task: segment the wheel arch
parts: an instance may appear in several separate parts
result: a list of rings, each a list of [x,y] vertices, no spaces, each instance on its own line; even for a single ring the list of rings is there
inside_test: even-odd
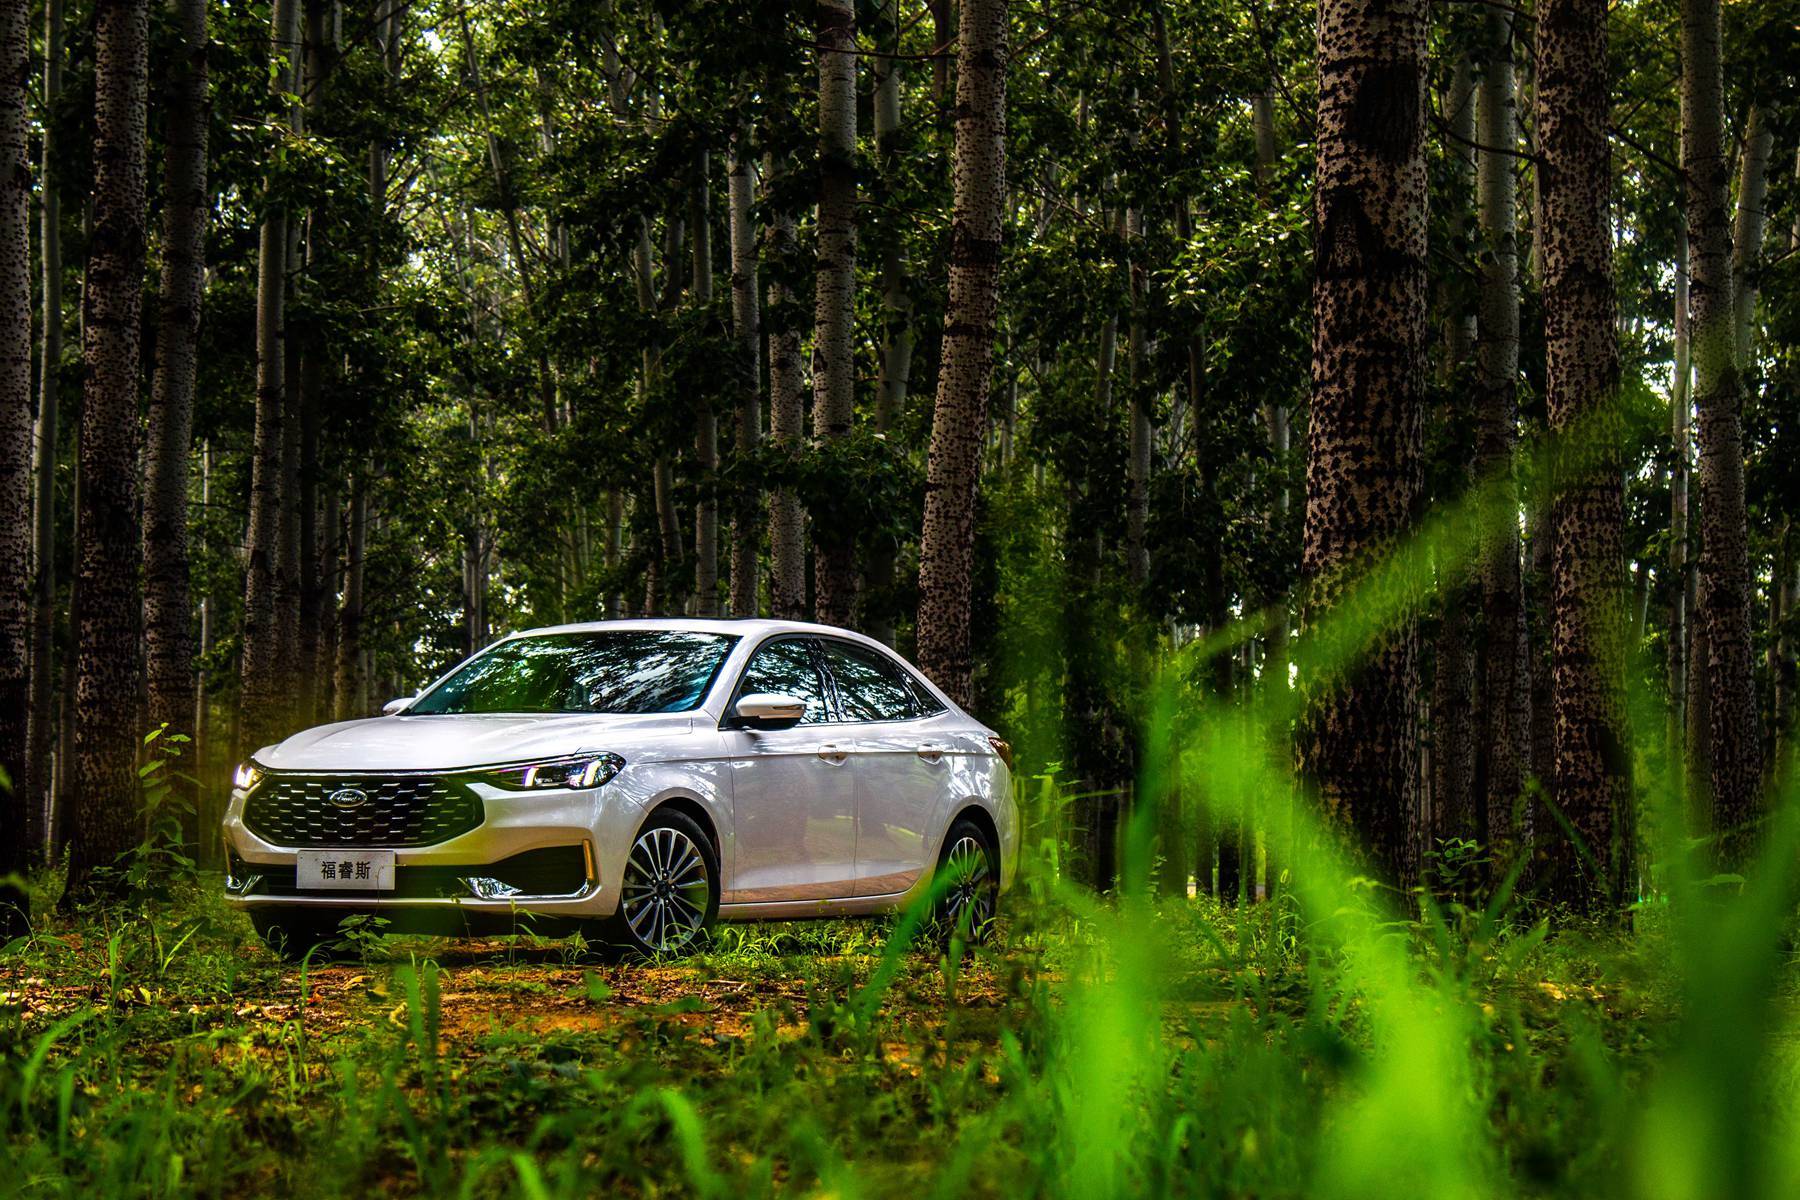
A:
[[[710,841],[716,859],[723,860],[725,850],[717,824],[705,805],[695,798],[678,793],[664,797],[646,810],[633,835],[635,839],[657,814],[666,810],[678,812],[695,822]]]
[[[944,827],[945,833],[940,843],[939,856],[941,860],[949,842],[949,833],[959,821],[966,819],[980,828],[988,837],[995,856],[1003,856],[1003,848],[997,824],[993,816],[982,802],[970,799],[958,807],[951,819]]]

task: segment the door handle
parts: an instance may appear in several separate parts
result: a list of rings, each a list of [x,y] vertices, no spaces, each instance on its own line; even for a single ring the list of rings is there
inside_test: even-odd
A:
[[[848,758],[848,752],[835,744],[828,743],[819,746],[817,753],[819,758],[824,761],[835,765],[843,763]]]
[[[933,763],[940,762],[947,750],[946,746],[930,743],[926,743],[917,747],[916,752],[920,758]]]

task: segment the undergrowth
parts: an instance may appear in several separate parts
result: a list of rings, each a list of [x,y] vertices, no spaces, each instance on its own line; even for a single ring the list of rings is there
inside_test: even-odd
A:
[[[1371,946],[1336,945],[1290,894],[1240,911],[1205,898],[1101,903],[1045,886],[1020,888],[1003,934],[992,947],[901,948],[895,920],[727,926],[707,952],[679,963],[594,962],[572,943],[525,937],[467,945],[425,938],[367,938],[349,963],[280,965],[203,878],[138,913],[101,910],[49,923],[0,958],[0,1121],[10,1161],[0,1191],[23,1195],[338,1195],[371,1190],[434,1195],[869,1195],[1720,1194],[1669,1168],[1659,1093],[1678,1086],[1674,1110],[1702,1123],[1727,1048],[1694,1056],[1692,1005],[1710,1003],[1705,982],[1684,978],[1675,922],[1665,905],[1641,906],[1632,931],[1577,923],[1558,928],[1448,907],[1417,921],[1370,926]],[[1759,1132],[1760,1174],[1739,1175],[1752,1194],[1792,1184],[1793,972],[1784,957],[1755,1046],[1757,1088],[1733,1100]],[[1404,977],[1372,984],[1365,957],[1386,945]],[[1422,1024],[1394,1025],[1397,1002]]]

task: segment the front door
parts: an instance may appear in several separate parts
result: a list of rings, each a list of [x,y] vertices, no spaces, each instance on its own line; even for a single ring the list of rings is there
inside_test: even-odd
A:
[[[789,729],[769,731],[736,728],[723,731],[731,761],[735,840],[734,866],[722,903],[763,903],[842,898],[853,896],[856,870],[856,794],[849,742],[842,727],[830,724],[831,712],[814,639],[784,636],[757,648],[732,695],[734,699],[752,692],[790,694],[808,701],[803,721]]]

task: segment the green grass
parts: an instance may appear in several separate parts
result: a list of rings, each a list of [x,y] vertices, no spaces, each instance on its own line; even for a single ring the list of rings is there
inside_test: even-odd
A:
[[[367,1189],[433,1195],[1192,1195],[1791,1195],[1798,1180],[1793,1150],[1795,972],[1778,936],[1752,976],[1716,934],[1752,916],[1741,901],[1682,918],[1665,903],[1640,909],[1634,932],[1575,924],[1556,932],[1452,908],[1440,920],[1382,921],[1353,887],[1323,914],[1295,895],[1242,913],[1200,901],[1099,903],[1040,878],[1024,889],[999,945],[938,956],[894,945],[895,922],[827,922],[728,929],[711,952],[678,964],[585,963],[568,944],[391,938],[368,944],[363,960],[301,970],[279,965],[202,882],[133,917],[101,911],[51,925],[0,959],[0,1125],[11,1161],[0,1191],[25,1195],[336,1195]]]

